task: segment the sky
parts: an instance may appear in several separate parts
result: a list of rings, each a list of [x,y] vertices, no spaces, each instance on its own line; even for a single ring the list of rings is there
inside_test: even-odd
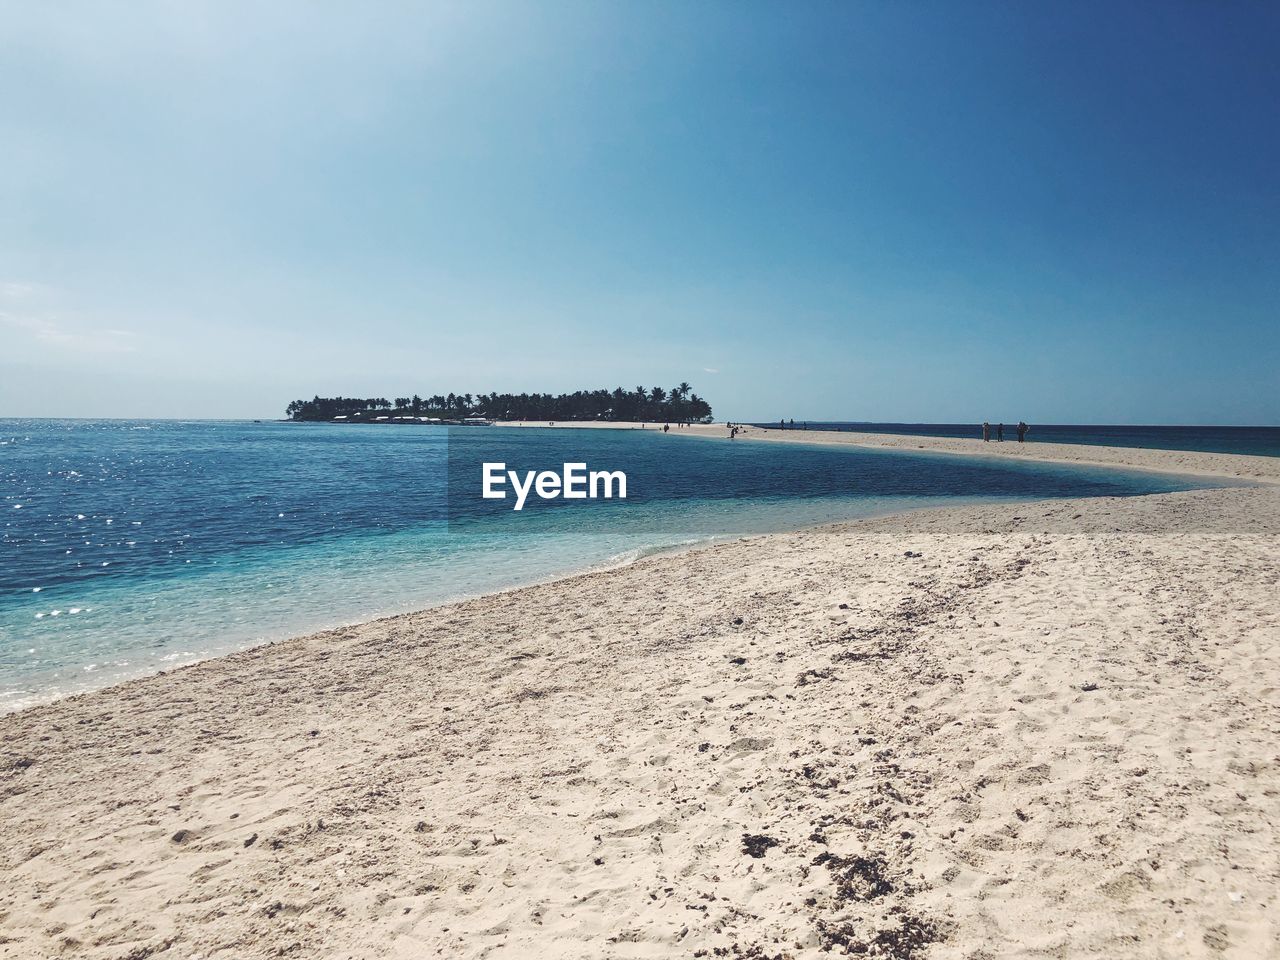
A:
[[[279,417],[290,400],[315,395],[395,396],[692,384],[722,419],[1280,424],[1280,7],[1274,4],[590,2],[489,3],[159,2],[48,4],[0,0],[0,416]]]

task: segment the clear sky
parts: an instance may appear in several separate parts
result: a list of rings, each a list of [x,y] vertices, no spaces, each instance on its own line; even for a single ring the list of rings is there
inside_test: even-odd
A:
[[[1280,5],[1261,3],[786,3],[720,2],[369,4],[309,2],[51,3],[0,0],[0,415],[280,417],[288,400],[318,393],[368,396],[692,384],[723,418],[1280,424]]]

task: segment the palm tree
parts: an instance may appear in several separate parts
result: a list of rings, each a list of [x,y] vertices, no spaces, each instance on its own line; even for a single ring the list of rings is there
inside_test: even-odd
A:
[[[585,419],[626,420],[708,420],[711,415],[710,405],[691,390],[686,382],[667,390],[660,387],[646,388],[638,385],[633,392],[621,387],[614,389],[581,390],[568,394],[463,394],[434,395],[425,399],[419,395],[395,398],[395,409],[401,413],[411,410],[416,415],[429,411],[448,417],[457,415],[456,411],[479,412],[482,404],[487,416],[533,420],[581,420]],[[392,403],[384,398],[315,397],[310,400],[294,400],[286,407],[286,417],[300,421],[330,420],[337,416],[360,418],[364,411],[392,410]]]

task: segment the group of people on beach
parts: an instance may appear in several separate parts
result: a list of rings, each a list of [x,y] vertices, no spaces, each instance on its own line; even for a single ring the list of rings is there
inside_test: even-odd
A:
[[[1016,429],[1017,439],[1019,443],[1025,442],[1026,436],[1030,428],[1026,423],[1020,421],[1017,425]],[[992,438],[992,429],[989,422],[983,422],[982,427],[982,438],[984,442],[989,442]],[[1004,424],[1000,423],[996,425],[995,434],[995,438],[997,442],[1003,442],[1004,438]]]
[[[669,432],[671,428],[671,423],[667,422],[662,425],[661,430],[664,434]],[[689,423],[677,421],[675,425],[678,428],[688,427]],[[647,429],[647,422],[641,422],[641,429]],[[657,428],[657,424],[655,424],[655,428]]]

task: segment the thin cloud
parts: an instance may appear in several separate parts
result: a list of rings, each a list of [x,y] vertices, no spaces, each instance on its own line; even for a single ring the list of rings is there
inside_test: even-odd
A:
[[[711,374],[718,374],[719,370],[717,368],[703,367],[704,372]]]
[[[62,298],[57,289],[37,283],[21,280],[0,280],[0,328],[7,328],[12,334],[48,348],[93,353],[113,353],[132,352],[137,348],[131,343],[136,335],[131,331],[117,328],[97,329],[90,324],[67,322],[55,306]]]
[[[133,332],[115,329],[101,331],[68,329],[49,317],[17,314],[0,311],[0,324],[39,343],[53,347],[90,352],[133,352],[136,348],[130,341],[134,336]]]
[[[0,281],[0,299],[11,300],[24,300],[39,293],[44,289],[35,284],[21,281]]]
[[[67,342],[72,339],[71,335],[62,330],[49,320],[40,317],[17,315],[6,312],[0,312],[0,323],[12,329],[27,333],[33,338],[39,341],[53,343],[60,343]]]

